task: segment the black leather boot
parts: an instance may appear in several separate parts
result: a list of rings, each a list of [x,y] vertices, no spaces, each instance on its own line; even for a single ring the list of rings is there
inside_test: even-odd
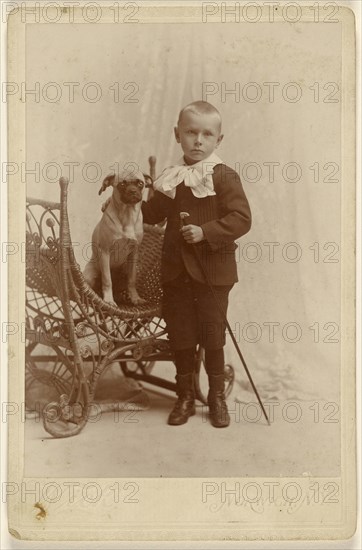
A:
[[[230,423],[230,418],[225,400],[224,387],[224,374],[216,375],[208,374],[209,382],[209,391],[208,395],[209,415],[211,422],[214,427],[227,427]]]
[[[193,372],[188,374],[176,374],[176,385],[177,387],[176,392],[178,396],[176,403],[168,418],[168,424],[176,426],[186,423],[189,417],[195,414],[195,406],[194,385]]]

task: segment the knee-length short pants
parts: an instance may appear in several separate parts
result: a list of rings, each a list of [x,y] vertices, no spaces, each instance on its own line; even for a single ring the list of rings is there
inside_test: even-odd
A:
[[[211,290],[207,284],[200,283],[190,278],[185,270],[175,279],[163,284],[163,292],[162,313],[165,320],[169,339],[173,350],[178,350],[191,348],[199,344],[206,349],[221,349],[225,344],[225,335],[226,325],[224,318],[217,305]],[[229,293],[234,284],[222,286],[212,286],[223,312],[227,312]]]

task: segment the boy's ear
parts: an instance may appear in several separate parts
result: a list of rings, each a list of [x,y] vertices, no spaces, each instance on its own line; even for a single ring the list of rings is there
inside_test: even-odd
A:
[[[147,174],[143,173],[143,174],[145,181],[145,187],[148,188],[153,186],[153,181],[152,177]]]
[[[179,131],[177,126],[175,127],[174,128],[174,132],[177,143],[180,143]]]
[[[223,139],[224,135],[223,134],[220,134],[220,137],[219,135],[216,146],[217,148],[218,146],[221,142]]]

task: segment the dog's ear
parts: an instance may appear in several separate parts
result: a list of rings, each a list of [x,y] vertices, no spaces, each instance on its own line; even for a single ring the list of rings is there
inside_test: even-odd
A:
[[[114,173],[113,175],[109,175],[104,179],[101,187],[98,193],[100,196],[101,194],[101,193],[105,191],[106,188],[113,185],[115,177]]]
[[[148,175],[144,173],[143,174],[145,181],[145,186],[146,188],[151,187],[153,187],[153,179]]]
[[[110,197],[102,204],[101,209],[101,210],[103,214],[106,210],[108,206],[111,201],[111,198]]]

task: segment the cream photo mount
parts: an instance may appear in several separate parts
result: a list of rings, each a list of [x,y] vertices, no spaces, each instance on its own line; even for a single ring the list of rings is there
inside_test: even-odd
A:
[[[356,495],[355,300],[355,252],[356,142],[355,18],[352,10],[329,1],[327,9],[301,5],[299,10],[292,6],[286,12],[281,1],[273,3],[274,10],[265,2],[245,10],[241,4],[208,2],[185,4],[136,1],[138,2],[87,3],[74,8],[67,3],[54,3],[44,11],[42,6],[20,3],[8,14],[8,80],[7,97],[9,118],[9,240],[21,250],[26,231],[26,187],[19,171],[10,169],[26,164],[29,140],[42,138],[27,126],[27,101],[14,91],[26,82],[28,38],[28,26],[37,25],[39,41],[44,26],[60,27],[66,43],[68,29],[75,25],[86,26],[90,38],[98,26],[106,25],[122,32],[125,26],[147,33],[152,41],[152,25],[188,26],[202,23],[210,32],[227,36],[229,25],[237,23],[242,34],[244,26],[252,25],[255,36],[261,36],[267,24],[294,27],[296,32],[303,33],[304,25],[313,25],[317,34],[319,26],[330,24],[341,37],[341,106],[339,131],[341,150],[341,230],[340,237],[341,265],[340,440],[340,476],[314,476],[312,471],[300,476],[271,477],[266,469],[264,476],[240,476],[174,477],[147,477],[147,462],[143,477],[107,477],[106,471],[103,477],[24,476],[29,456],[25,454],[25,422],[20,414],[8,414],[9,443],[8,476],[5,488],[10,533],[16,538],[28,540],[91,541],[111,540],[134,541],[232,541],[276,539],[283,540],[335,540],[351,538],[355,530],[357,513]],[[20,411],[25,399],[25,264],[21,255],[11,253],[9,257],[9,321],[19,329],[8,336],[9,354],[9,403]],[[225,442],[225,434],[215,430],[215,441]],[[60,454],[63,439],[54,442]],[[121,91],[129,96],[136,90],[128,88]],[[130,109],[143,106],[130,101]],[[73,59],[65,59],[64,63],[78,63]]]

